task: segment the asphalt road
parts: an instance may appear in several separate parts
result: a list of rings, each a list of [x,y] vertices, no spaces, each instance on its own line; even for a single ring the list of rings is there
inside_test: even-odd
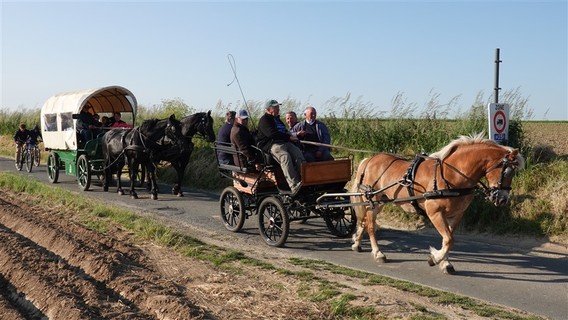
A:
[[[553,319],[568,319],[568,249],[564,246],[524,239],[476,236],[458,233],[450,258],[457,272],[455,275],[443,275],[437,267],[429,267],[426,261],[429,246],[440,247],[441,238],[432,230],[414,231],[405,231],[381,228],[379,235],[381,250],[387,255],[389,262],[385,264],[376,264],[371,257],[368,236],[363,242],[363,253],[352,252],[350,239],[340,239],[332,236],[321,219],[314,219],[305,224],[291,223],[289,237],[284,248],[272,248],[280,253],[308,258],[325,260],[339,265],[405,280],[479,299],[524,310]],[[170,188],[162,185],[159,200],[153,202],[143,190],[138,193],[141,199],[132,200],[127,196],[120,196],[112,192],[103,192],[101,185],[94,181],[90,191],[81,192],[74,178],[61,172],[57,186],[89,196],[132,208],[146,214],[154,215],[165,221],[202,235],[204,241],[222,238],[237,237],[247,251],[267,247],[259,236],[255,217],[247,220],[243,229],[238,233],[232,233],[225,230],[220,220],[217,194],[183,190],[186,196],[181,199],[168,194]],[[42,164],[31,173],[23,171],[18,173],[47,182],[46,166]],[[0,158],[0,171],[17,172],[12,159]]]

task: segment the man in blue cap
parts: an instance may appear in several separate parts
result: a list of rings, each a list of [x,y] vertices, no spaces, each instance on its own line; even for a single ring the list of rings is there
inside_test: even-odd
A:
[[[266,113],[260,118],[258,126],[257,141],[258,146],[264,151],[271,154],[280,165],[291,191],[292,195],[295,195],[301,187],[301,181],[299,172],[302,164],[305,160],[302,151],[293,143],[298,141],[297,137],[291,135],[284,124],[279,117],[280,103],[275,100],[269,100],[266,104]]]

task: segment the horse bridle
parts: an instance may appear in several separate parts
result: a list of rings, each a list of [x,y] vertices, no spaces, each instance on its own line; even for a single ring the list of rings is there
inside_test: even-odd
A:
[[[487,199],[492,200],[497,197],[497,193],[501,190],[511,190],[511,186],[503,186],[504,179],[510,178],[514,175],[517,170],[519,164],[518,160],[511,160],[509,157],[511,154],[510,150],[502,160],[486,171],[485,175],[494,170],[501,168],[501,172],[499,181],[497,185],[498,186],[488,187],[481,181],[479,183],[482,187],[484,193]]]

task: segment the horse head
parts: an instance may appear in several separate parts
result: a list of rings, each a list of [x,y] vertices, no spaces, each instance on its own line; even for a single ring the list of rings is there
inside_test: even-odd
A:
[[[182,126],[182,134],[187,138],[191,139],[193,135],[198,134],[202,136],[207,142],[212,142],[216,139],[213,127],[213,119],[211,116],[211,111],[206,112],[208,113],[203,112],[194,114],[184,118],[181,120]]]
[[[517,149],[499,146],[507,152],[504,155],[500,154],[497,159],[498,162],[486,169],[485,176],[489,186],[482,185],[486,198],[496,206],[502,206],[508,204],[510,200],[510,193],[513,177],[518,170],[524,168],[524,159]]]

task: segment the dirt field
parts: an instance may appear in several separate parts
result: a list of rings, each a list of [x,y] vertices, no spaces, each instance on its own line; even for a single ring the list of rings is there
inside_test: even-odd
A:
[[[239,265],[239,272],[225,272],[208,263],[183,257],[175,252],[151,244],[133,245],[129,234],[117,227],[102,235],[77,223],[59,207],[29,206],[34,201],[21,194],[14,194],[3,189],[0,194],[0,319],[185,319],[336,319],[327,305],[310,301],[298,295],[302,281],[293,276],[272,272],[249,266]],[[372,306],[376,311],[374,319],[392,318],[405,319],[427,315],[451,319],[480,319],[470,311],[453,306],[437,304],[425,297],[384,286],[370,286],[339,275],[318,271],[318,276],[325,277],[344,292],[354,294],[353,306]]]
[[[545,145],[550,146],[557,155],[568,155],[568,123],[552,123],[530,122],[524,122],[523,126],[526,136],[531,143],[535,145]]]

